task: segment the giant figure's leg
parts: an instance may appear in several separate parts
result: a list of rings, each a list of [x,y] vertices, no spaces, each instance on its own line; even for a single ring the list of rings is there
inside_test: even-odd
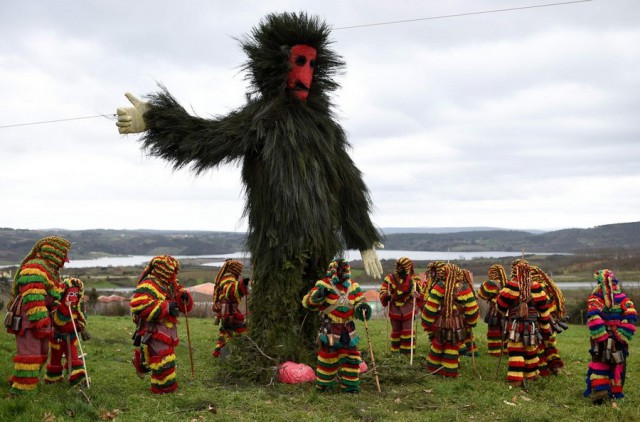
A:
[[[340,387],[343,392],[357,393],[359,390],[360,381],[359,376],[360,370],[359,366],[361,362],[361,356],[356,347],[350,348],[352,347],[346,348],[344,347],[339,350],[339,369]]]
[[[13,359],[14,365],[14,371],[9,381],[11,385],[9,392],[15,394],[34,392],[38,385],[40,368],[47,362],[48,352],[48,338],[35,338],[32,330],[25,330],[23,337],[16,334],[17,352]]]
[[[336,385],[336,377],[339,367],[339,354],[338,350],[323,343],[322,343],[318,352],[317,357],[316,380],[316,386],[321,390],[325,390]]]
[[[148,365],[151,370],[151,391],[157,394],[170,393],[176,390],[178,386],[175,370],[175,361],[176,357],[174,351],[174,345],[171,338],[161,333],[157,332],[153,334],[152,339],[148,344],[149,358]]]

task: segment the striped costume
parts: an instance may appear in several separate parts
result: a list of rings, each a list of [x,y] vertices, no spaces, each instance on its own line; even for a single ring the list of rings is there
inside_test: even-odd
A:
[[[477,295],[479,298],[487,301],[489,306],[487,313],[484,320],[488,326],[487,336],[488,354],[494,356],[500,356],[505,350],[504,345],[503,332],[505,320],[504,315],[499,312],[496,307],[496,300],[498,295],[507,282],[507,277],[504,269],[502,265],[496,264],[491,266],[488,272],[488,279],[483,282],[478,290]]]
[[[39,372],[47,360],[49,349],[49,340],[53,334],[50,313],[60,302],[59,271],[68,260],[67,255],[71,244],[66,240],[56,236],[40,239],[21,263],[14,277],[9,305],[10,310],[14,315],[12,326],[7,327],[7,331],[16,336],[17,352],[13,359],[14,365],[14,371],[9,381],[11,385],[9,394],[17,394],[35,391],[39,380]]]
[[[239,305],[243,297],[247,295],[248,279],[242,280],[239,279],[243,269],[243,265],[240,261],[227,259],[217,274],[213,295],[213,308],[217,321],[220,325],[218,338],[216,346],[212,355],[215,357],[220,357],[222,351],[228,342],[233,336],[244,334],[247,330],[246,317],[240,310]]]
[[[591,397],[594,403],[599,404],[606,398],[624,398],[623,389],[625,381],[626,365],[629,349],[629,343],[636,329],[637,313],[631,300],[621,291],[619,283],[611,271],[605,269],[596,271],[595,276],[598,284],[587,300],[587,315],[591,341],[590,352],[593,358],[589,364],[586,379],[587,386],[583,397]]]
[[[302,305],[308,309],[321,312],[323,317],[318,338],[320,348],[317,354],[316,386],[319,390],[324,391],[335,386],[337,377],[342,392],[358,392],[360,383],[359,374],[359,366],[361,362],[361,355],[357,348],[359,337],[355,331],[354,317],[370,319],[371,309],[364,297],[358,283],[351,279],[350,267],[348,262],[344,260],[337,260],[330,264],[326,277],[318,281],[302,299]]]
[[[70,385],[76,385],[85,380],[87,376],[84,366],[83,357],[78,355],[78,340],[75,332],[81,333],[86,325],[86,314],[83,301],[84,289],[82,281],[76,278],[67,278],[62,284],[62,302],[52,311],[54,335],[50,340],[50,346],[51,354],[49,363],[46,368],[45,383],[52,383],[63,381],[63,372],[65,368],[62,364],[62,358],[66,358],[66,367]]]
[[[549,301],[550,324],[552,333],[549,338],[544,339],[539,343],[538,355],[540,362],[539,366],[540,376],[546,376],[552,374],[556,375],[560,372],[560,368],[564,367],[564,363],[559,354],[557,346],[557,334],[569,327],[563,321],[566,316],[565,299],[562,293],[550,276],[549,276],[537,266],[531,266],[531,279],[537,282],[541,285],[548,297]]]
[[[388,308],[388,313],[391,324],[391,351],[410,355],[412,347],[415,351],[415,331],[412,338],[412,328],[416,311],[420,309],[417,300],[424,294],[420,278],[414,271],[414,264],[410,259],[403,257],[397,260],[394,267],[394,272],[386,276],[380,287],[379,295],[382,306]]]
[[[538,347],[540,340],[548,339],[551,335],[549,306],[548,297],[540,284],[531,280],[530,267],[527,261],[518,258],[512,265],[512,278],[500,292],[496,301],[497,310],[507,315],[508,345],[508,366],[507,381],[514,385],[523,386],[526,381],[535,379],[539,374],[539,368]]]
[[[477,303],[471,287],[466,281],[463,270],[453,264],[446,264],[440,269],[444,271],[444,280],[436,281],[429,294],[422,312],[422,327],[429,333],[432,340],[427,360],[427,367],[429,371],[448,377],[457,377],[459,370],[459,354],[467,336],[466,329],[474,327],[477,323],[479,312]]]
[[[134,338],[134,344],[138,347],[134,352],[134,358],[133,363],[138,375],[143,378],[146,373],[151,372],[151,391],[156,394],[169,393],[175,390],[178,386],[175,371],[175,354],[174,349],[179,343],[177,328],[179,312],[189,312],[193,307],[193,301],[191,296],[177,281],[177,274],[179,270],[179,262],[173,257],[167,255],[154,257],[140,277],[130,303],[136,325],[136,334],[138,341]]]

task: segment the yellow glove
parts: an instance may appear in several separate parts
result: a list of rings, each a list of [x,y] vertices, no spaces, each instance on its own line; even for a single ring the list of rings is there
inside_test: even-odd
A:
[[[372,248],[368,250],[360,251],[365,270],[367,274],[374,278],[382,278],[382,266],[377,254],[376,250],[373,245]],[[385,246],[378,242],[375,246],[379,248],[383,248]]]
[[[117,109],[117,120],[116,125],[118,128],[120,134],[140,133],[147,129],[143,116],[146,111],[150,108],[147,102],[145,102],[137,98],[132,93],[125,93],[125,95],[134,107],[120,108]]]

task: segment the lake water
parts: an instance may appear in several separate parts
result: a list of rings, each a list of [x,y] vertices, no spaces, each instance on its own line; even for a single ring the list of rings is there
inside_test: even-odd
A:
[[[379,259],[397,259],[404,256],[408,257],[414,260],[429,261],[440,260],[462,260],[478,258],[482,257],[487,258],[511,257],[520,256],[522,252],[494,251],[467,252],[429,251],[416,251],[388,250],[382,249],[377,251]],[[154,256],[134,255],[132,256],[124,256],[106,257],[84,260],[73,260],[65,265],[65,268],[81,268],[98,267],[121,266],[135,266],[148,263]],[[211,260],[211,262],[205,262],[200,265],[219,267],[226,258],[249,258],[248,252],[233,252],[233,253],[209,255],[199,255],[175,256],[178,260],[187,259]],[[345,257],[349,260],[361,260],[360,252],[356,250],[348,250]],[[553,255],[546,253],[534,253],[540,255]]]

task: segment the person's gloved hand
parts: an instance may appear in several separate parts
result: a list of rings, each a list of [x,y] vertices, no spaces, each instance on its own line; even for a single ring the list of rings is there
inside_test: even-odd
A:
[[[118,128],[120,134],[140,133],[147,129],[145,121],[143,117],[144,113],[149,110],[150,107],[148,103],[140,100],[130,93],[125,93],[125,95],[134,107],[122,107],[117,109],[117,120],[116,125]]]
[[[374,278],[381,278],[383,273],[382,272],[382,266],[378,257],[374,245],[372,248],[368,250],[360,251],[365,270],[367,274]],[[385,246],[378,242],[375,246],[379,248],[383,248]]]
[[[179,312],[179,307],[177,302],[173,301],[170,301],[169,304],[169,314],[173,316],[178,316],[180,311]]]
[[[314,295],[314,299],[315,301],[319,301],[324,299],[326,295],[326,288],[323,286],[319,286],[316,291]]]
[[[370,305],[368,303],[364,302],[357,306],[354,310],[354,314],[356,318],[362,321],[368,320],[371,318],[371,314],[372,314]]]
[[[190,299],[190,294],[185,291],[183,291],[180,295],[181,301],[184,303],[189,303]]]

